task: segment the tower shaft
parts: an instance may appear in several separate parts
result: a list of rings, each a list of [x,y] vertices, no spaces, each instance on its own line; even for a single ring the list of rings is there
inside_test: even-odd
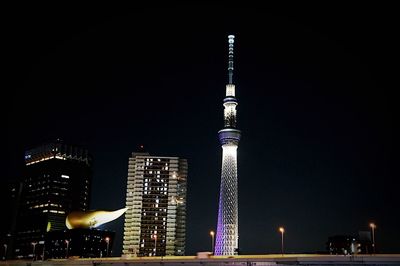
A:
[[[228,73],[228,79],[229,83],[226,86],[226,96],[223,103],[224,109],[224,128],[218,132],[220,141],[222,148],[222,161],[221,180],[219,200],[218,221],[214,255],[232,255],[237,254],[238,248],[238,190],[237,167],[237,150],[241,135],[241,133],[236,127],[236,108],[238,103],[235,96],[235,86],[233,83],[233,52],[234,36],[229,34],[228,38],[229,50]]]

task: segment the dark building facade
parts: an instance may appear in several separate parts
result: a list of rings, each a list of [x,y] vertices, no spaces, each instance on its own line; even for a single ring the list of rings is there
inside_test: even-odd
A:
[[[36,148],[26,151],[25,156],[25,168],[24,175],[21,181],[22,185],[22,190],[19,208],[15,238],[14,255],[17,258],[28,258],[33,256],[34,251],[37,252],[44,248],[44,240],[46,232],[65,229],[65,219],[69,212],[77,210],[86,211],[89,206],[91,180],[92,176],[91,163],[91,158],[86,149],[65,144],[58,139],[57,141],[45,144]]]
[[[8,181],[1,184],[0,189],[0,194],[2,198],[1,206],[3,219],[0,219],[0,246],[1,250],[0,255],[2,260],[9,259],[12,252],[14,244],[14,236],[16,228],[16,218],[17,220],[19,202],[21,194],[22,187],[22,183],[18,181]]]
[[[332,236],[328,238],[327,247],[329,254],[336,255],[343,255],[364,254],[368,254],[372,253],[372,242],[370,236],[370,232],[366,231],[360,231],[358,236],[346,235],[338,235]]]
[[[358,242],[355,237],[354,237],[350,235],[336,235],[328,238],[327,247],[328,250],[330,254],[334,254],[335,255],[339,254],[342,255],[346,255],[357,254],[358,252],[358,246],[359,246]]]
[[[47,232],[45,240],[45,258],[53,259],[75,257],[83,258],[106,257],[111,256],[115,233],[116,232],[94,229],[86,229],[81,228],[77,229],[59,230]],[[39,253],[35,256],[41,256]]]

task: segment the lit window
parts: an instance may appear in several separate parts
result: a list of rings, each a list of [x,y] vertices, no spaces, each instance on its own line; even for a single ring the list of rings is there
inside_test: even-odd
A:
[[[61,175],[62,178],[68,179],[71,178],[67,175]]]

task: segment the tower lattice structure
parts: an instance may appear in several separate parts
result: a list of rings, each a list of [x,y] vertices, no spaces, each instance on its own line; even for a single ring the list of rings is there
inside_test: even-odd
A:
[[[222,148],[222,161],[221,180],[219,200],[218,220],[214,255],[233,255],[237,254],[238,248],[238,190],[237,167],[237,150],[241,135],[241,131],[236,128],[236,108],[238,104],[235,94],[235,86],[233,83],[233,69],[234,41],[235,35],[228,35],[228,42],[229,47],[228,52],[228,83],[226,86],[226,95],[223,101],[224,111],[224,128],[218,132],[219,138]]]

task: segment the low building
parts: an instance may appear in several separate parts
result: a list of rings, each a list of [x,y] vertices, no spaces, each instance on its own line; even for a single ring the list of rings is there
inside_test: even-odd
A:
[[[327,247],[329,254],[336,255],[343,255],[364,254],[369,254],[373,251],[372,247],[372,243],[370,235],[370,232],[366,231],[360,231],[357,236],[349,235],[338,235],[332,236],[328,238]]]
[[[330,254],[339,255],[344,255],[357,254],[358,252],[358,248],[359,244],[357,240],[354,236],[348,235],[336,235],[328,238],[327,247],[328,250]]]
[[[115,232],[90,228],[76,228],[78,229],[60,230],[51,231],[46,234],[45,245],[45,251],[41,250],[45,255],[46,260],[48,258],[52,259],[61,258],[77,257],[82,258],[108,257],[112,255],[112,250],[115,234]],[[35,254],[36,258],[40,258],[43,254]]]

